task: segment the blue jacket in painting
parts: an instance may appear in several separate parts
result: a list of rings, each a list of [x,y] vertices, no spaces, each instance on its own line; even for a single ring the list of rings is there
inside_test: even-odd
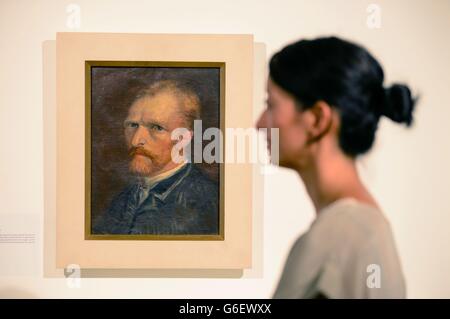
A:
[[[147,197],[139,204],[142,184],[134,183],[129,185],[113,199],[108,210],[93,223],[92,234],[153,234],[176,235],[181,234],[186,235],[209,234],[213,235],[219,233],[219,193],[217,185],[199,170],[195,165],[188,163],[173,175],[159,182],[149,189]]]

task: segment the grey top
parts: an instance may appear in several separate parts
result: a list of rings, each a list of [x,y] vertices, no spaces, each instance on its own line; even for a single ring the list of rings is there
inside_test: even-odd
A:
[[[404,277],[389,223],[378,209],[350,198],[345,198],[331,204],[319,212],[308,231],[298,238],[291,249],[273,298],[314,298],[321,294],[328,298],[406,298],[406,291]]]

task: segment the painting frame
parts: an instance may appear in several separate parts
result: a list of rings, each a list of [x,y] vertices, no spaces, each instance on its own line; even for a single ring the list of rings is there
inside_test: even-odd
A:
[[[251,268],[252,264],[253,164],[224,162],[221,169],[223,185],[223,238],[196,240],[185,238],[177,240],[166,238],[159,240],[129,240],[130,238],[95,240],[86,237],[86,134],[90,132],[86,127],[86,61],[134,61],[138,63],[153,61],[160,63],[224,63],[226,67],[223,84],[223,129],[234,128],[250,128],[254,127],[253,108],[254,80],[253,75],[254,61],[253,34],[171,34],[59,32],[56,36],[56,197],[56,245],[55,256],[57,269],[62,269],[70,265],[77,265],[82,269],[211,269],[235,270]],[[224,144],[223,152],[229,154],[230,139],[224,134]]]

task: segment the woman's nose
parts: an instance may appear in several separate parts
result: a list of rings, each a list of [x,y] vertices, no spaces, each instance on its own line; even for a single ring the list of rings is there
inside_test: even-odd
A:
[[[267,110],[265,110],[261,115],[256,123],[256,127],[257,129],[268,128],[267,123]]]

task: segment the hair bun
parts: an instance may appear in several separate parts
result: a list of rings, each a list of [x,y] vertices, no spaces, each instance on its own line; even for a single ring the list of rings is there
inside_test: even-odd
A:
[[[400,84],[395,84],[390,87],[384,89],[384,98],[380,106],[380,114],[385,116],[396,122],[400,123],[404,123],[408,126],[412,125],[413,117],[413,113],[416,100],[412,98],[411,92],[407,85]]]

